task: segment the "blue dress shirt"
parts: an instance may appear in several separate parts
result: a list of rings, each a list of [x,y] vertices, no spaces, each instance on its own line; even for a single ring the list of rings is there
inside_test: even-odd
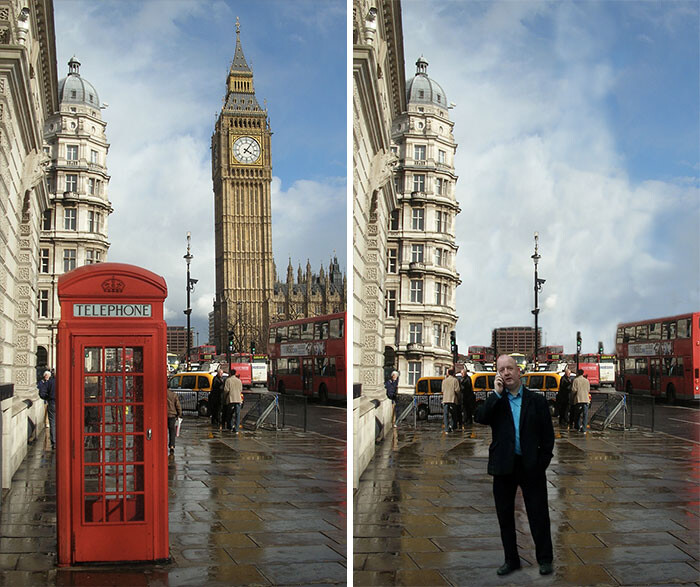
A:
[[[509,390],[505,389],[504,390],[508,397],[514,423],[515,433],[515,452],[517,455],[521,455],[519,428],[519,424],[522,399],[522,382],[515,396],[512,395]],[[496,394],[500,397],[502,395]]]

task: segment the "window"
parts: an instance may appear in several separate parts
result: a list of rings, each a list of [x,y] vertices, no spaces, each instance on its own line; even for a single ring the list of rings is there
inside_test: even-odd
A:
[[[313,323],[305,323],[300,325],[301,328],[300,333],[300,340],[313,340]]]
[[[649,340],[661,340],[661,322],[649,324]]]
[[[692,322],[691,318],[684,318],[678,320],[677,329],[677,334],[678,338],[690,338],[691,334],[691,322]]]
[[[436,178],[436,194],[439,195],[443,195],[444,181],[442,178]]]
[[[98,163],[98,152],[95,150],[91,150],[91,163],[96,164]]]
[[[64,230],[77,230],[77,208],[64,208]]]
[[[443,266],[444,260],[443,249],[439,248],[435,248],[435,265],[439,266]]]
[[[412,230],[424,230],[424,208],[412,208]]]
[[[326,320],[322,322],[314,323],[314,334],[315,340],[327,340],[329,337],[329,324]]]
[[[421,362],[417,361],[408,361],[408,384],[414,387],[421,376]]]
[[[296,341],[300,339],[300,335],[301,331],[300,325],[296,324],[298,325],[290,325],[288,328],[288,340],[292,341]]]
[[[441,324],[434,324],[433,326],[434,346],[439,347],[441,347],[441,337],[442,329],[440,325]]]
[[[330,339],[338,339],[343,338],[344,334],[344,319],[334,319],[330,321]]]
[[[396,174],[394,177],[394,183],[395,191],[398,193],[402,193],[402,183],[400,174]]]
[[[441,211],[436,211],[436,232],[445,232],[447,229],[447,212]]]
[[[425,174],[415,174],[413,177],[413,192],[425,192]]]
[[[423,303],[423,280],[410,280],[410,301],[417,303]]]
[[[66,192],[77,192],[77,174],[66,174]]]
[[[96,183],[94,178],[89,178],[88,181],[88,191],[89,195],[95,195],[95,191]]]
[[[76,268],[76,249],[65,249],[63,259],[63,269],[64,273],[72,270]]]
[[[49,249],[42,248],[40,251],[40,273],[49,273]]]
[[[422,343],[422,323],[410,323],[409,342],[412,343]]]
[[[414,145],[414,159],[417,160],[425,160],[426,158],[426,146],[424,145]]]
[[[442,150],[439,150],[438,153],[438,162],[442,164],[445,164],[446,162],[446,152]]]
[[[101,215],[99,212],[89,211],[88,214],[88,228],[89,232],[94,233],[99,232],[101,227]]]
[[[386,300],[386,317],[396,317],[396,290],[387,290],[385,298]]]
[[[49,318],[49,290],[45,289],[40,289],[38,292],[38,314],[40,318]]]
[[[673,322],[664,322],[662,325],[662,340],[672,340],[676,339],[676,334],[677,324],[674,320]]]
[[[387,250],[387,273],[397,273],[398,259],[398,249],[393,248]]]
[[[418,262],[422,263],[424,259],[424,244],[413,244],[411,252],[411,262]]]
[[[641,359],[636,359],[635,362],[635,368],[634,373],[644,375],[648,374],[647,367],[647,361],[646,357]]]
[[[78,159],[78,145],[67,145],[66,150],[67,148],[67,157],[66,155],[67,160],[73,161],[77,161]]]
[[[447,297],[448,285],[443,283],[437,282],[436,285],[436,294],[435,305],[447,305]]]
[[[95,264],[101,262],[101,251],[93,249],[86,249],[86,264]]]
[[[400,213],[399,209],[398,209],[391,211],[390,220],[390,227],[389,225],[390,230],[399,230],[399,213]]]

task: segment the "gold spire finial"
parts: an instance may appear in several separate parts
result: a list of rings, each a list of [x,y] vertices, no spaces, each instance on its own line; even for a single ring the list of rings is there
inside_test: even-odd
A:
[[[239,35],[240,33],[240,25],[239,18],[237,15],[236,20],[236,34]]]

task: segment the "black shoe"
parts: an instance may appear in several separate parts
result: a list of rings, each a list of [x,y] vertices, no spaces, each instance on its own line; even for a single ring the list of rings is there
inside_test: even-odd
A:
[[[520,563],[513,563],[506,561],[502,566],[497,569],[497,575],[501,576],[506,575],[516,570],[521,568]]]
[[[553,571],[552,563],[541,563],[539,566],[539,574],[542,575],[548,575],[552,573]]]

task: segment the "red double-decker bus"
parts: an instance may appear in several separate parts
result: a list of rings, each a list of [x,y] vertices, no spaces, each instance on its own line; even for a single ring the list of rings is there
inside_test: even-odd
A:
[[[253,355],[249,353],[232,353],[230,360],[230,369],[229,373],[232,373],[234,369],[244,387],[251,387],[252,385]]]
[[[216,345],[202,345],[190,349],[190,362],[199,364],[213,361],[216,355]]]
[[[345,400],[347,387],[346,374],[346,338],[345,327],[346,313],[342,312],[328,315],[276,323],[270,326],[268,349],[270,361],[269,389],[284,393],[292,392],[318,398],[325,402],[329,399]]]
[[[483,371],[488,367],[493,368],[494,360],[494,352],[492,347],[472,345],[468,347],[468,353],[466,357],[467,362],[473,363],[475,371]]]
[[[585,376],[592,387],[597,388],[600,386],[599,354],[579,354],[579,369],[583,370]]]
[[[665,396],[670,404],[677,399],[692,400],[700,400],[700,311],[676,316],[619,324],[616,335],[616,347],[619,364],[619,373],[616,387],[619,391],[648,393],[654,396]]]

